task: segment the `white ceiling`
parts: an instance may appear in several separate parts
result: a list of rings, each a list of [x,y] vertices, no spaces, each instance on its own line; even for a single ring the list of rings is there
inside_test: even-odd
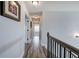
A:
[[[36,7],[34,5],[33,6],[31,1],[26,1],[24,2],[26,5],[26,7],[29,12],[30,13],[34,13],[38,14],[44,11],[79,11],[79,1],[40,1],[39,5]]]
[[[27,8],[29,12],[41,12],[42,10],[41,1],[37,7],[33,5],[31,1],[26,1],[25,4],[26,4],[26,8]]]

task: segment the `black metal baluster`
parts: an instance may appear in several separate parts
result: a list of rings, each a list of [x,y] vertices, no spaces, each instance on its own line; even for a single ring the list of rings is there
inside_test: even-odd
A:
[[[64,59],[66,56],[66,48],[64,46]]]
[[[58,57],[58,42],[57,44],[57,59]]]
[[[52,57],[52,38],[51,40],[51,59]]]
[[[52,41],[52,59],[53,57],[53,39]]]
[[[49,33],[47,33],[47,56],[49,59]]]
[[[70,49],[70,53],[69,57],[71,58],[71,51]]]
[[[53,41],[53,58],[54,56],[54,39]]]
[[[61,52],[62,54],[61,49],[61,43],[60,46],[60,59],[61,57]]]
[[[49,59],[51,56],[51,52],[50,54],[51,50],[51,38],[49,38]]]
[[[56,56],[56,40],[55,42],[55,58]]]

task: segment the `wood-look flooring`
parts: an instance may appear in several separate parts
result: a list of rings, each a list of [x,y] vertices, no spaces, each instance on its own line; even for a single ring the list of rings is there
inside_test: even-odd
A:
[[[35,47],[34,47],[30,44],[28,44],[25,50],[25,53],[24,58],[46,58],[46,55],[44,51],[43,47],[39,47],[35,49]],[[26,50],[27,50],[27,51],[26,52]]]

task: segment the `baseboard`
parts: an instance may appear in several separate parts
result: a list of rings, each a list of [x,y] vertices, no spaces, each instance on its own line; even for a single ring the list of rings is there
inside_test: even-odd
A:
[[[20,58],[23,58],[24,54],[24,50],[21,54]]]

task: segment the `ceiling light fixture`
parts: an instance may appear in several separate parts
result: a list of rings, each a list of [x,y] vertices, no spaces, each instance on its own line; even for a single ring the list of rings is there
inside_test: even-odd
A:
[[[41,17],[37,15],[31,17],[34,18],[36,19]]]
[[[32,4],[36,6],[39,4],[39,1],[32,1]]]

